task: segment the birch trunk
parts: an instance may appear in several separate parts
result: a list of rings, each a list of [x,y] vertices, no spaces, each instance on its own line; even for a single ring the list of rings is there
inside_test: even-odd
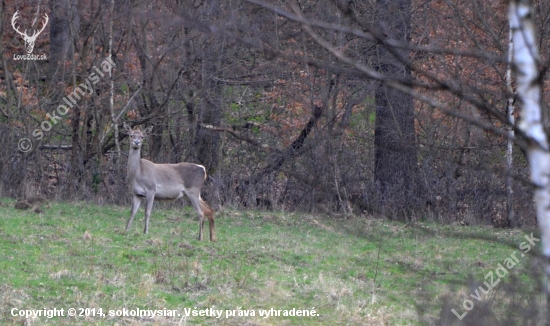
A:
[[[506,85],[508,93],[507,106],[507,116],[509,124],[509,137],[507,141],[506,163],[507,161],[506,170],[506,186],[507,198],[506,203],[507,215],[507,219],[509,227],[515,227],[515,219],[513,205],[513,184],[512,180],[513,162],[513,144],[515,119],[514,114],[515,109],[514,104],[514,91],[512,85],[512,71],[513,49],[514,49],[513,42],[513,35],[511,27],[509,30],[508,55],[508,60],[506,76]]]
[[[513,57],[514,55],[513,66],[515,70],[519,105],[521,109],[521,120],[517,126],[527,138],[528,147],[526,152],[531,174],[531,182],[535,186],[534,199],[539,226],[541,230],[541,237],[543,249],[543,255],[548,259],[545,268],[546,279],[550,279],[550,238],[550,155],[547,136],[544,130],[541,103],[542,91],[539,64],[539,57],[536,40],[536,34],[533,20],[534,12],[532,0],[511,0],[509,7],[509,22],[514,46]],[[547,323],[550,322],[549,315],[550,293],[546,287],[547,307]]]
[[[111,116],[111,121],[113,125],[114,129],[114,135],[115,145],[117,156],[117,162],[120,162],[121,154],[121,150],[119,142],[119,135],[118,122],[114,110],[114,79],[112,75],[112,71],[109,69],[110,86],[109,103],[109,108]],[[110,60],[112,58],[113,29],[114,11],[114,0],[111,0],[110,7],[109,37],[109,52],[108,56]]]

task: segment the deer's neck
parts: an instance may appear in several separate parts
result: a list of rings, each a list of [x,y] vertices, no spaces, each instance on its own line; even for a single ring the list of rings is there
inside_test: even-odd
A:
[[[127,174],[127,180],[130,181],[136,180],[135,179],[140,167],[140,149],[136,149],[130,148],[128,159]]]

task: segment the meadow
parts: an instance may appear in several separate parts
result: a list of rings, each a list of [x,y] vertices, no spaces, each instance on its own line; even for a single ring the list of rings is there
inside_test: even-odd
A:
[[[143,234],[143,209],[139,212],[129,233],[123,232],[130,207],[103,206],[82,202],[53,202],[42,204],[40,212],[14,209],[14,199],[0,199],[0,325],[351,325],[390,325],[459,324],[460,320],[451,313],[452,309],[466,321],[475,316],[476,309],[490,305],[497,320],[521,325],[524,317],[510,314],[511,308],[522,308],[537,300],[538,283],[532,274],[539,266],[534,256],[538,251],[537,230],[494,229],[489,227],[406,223],[368,217],[332,217],[301,213],[224,210],[217,212],[217,242],[197,241],[198,225],[195,213],[190,206],[176,208],[155,204],[148,236]],[[490,282],[489,273],[493,278],[490,290],[483,282]]]

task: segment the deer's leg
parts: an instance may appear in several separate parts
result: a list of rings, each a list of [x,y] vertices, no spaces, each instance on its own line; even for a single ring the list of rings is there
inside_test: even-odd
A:
[[[127,233],[129,231],[134,218],[138,210],[141,203],[141,197],[134,195],[133,198],[133,202],[132,206],[131,215],[127,223],[126,230]]]
[[[214,242],[216,241],[215,230],[215,226],[214,219],[213,219],[209,221],[210,231],[210,239],[213,243]]]
[[[203,240],[203,236],[204,224],[205,220],[204,222],[204,218],[205,217],[201,216],[200,221],[199,239],[201,241]]]
[[[152,195],[148,195],[146,205],[145,220],[144,233],[147,234],[148,234],[149,225],[149,221],[151,213],[153,208],[154,198],[154,194]]]
[[[215,228],[214,219],[212,218],[210,219],[209,220],[210,237],[210,241],[214,242],[216,241],[215,234]]]
[[[216,242],[215,233],[214,212],[212,208],[204,201],[201,198],[200,203],[203,213],[203,215],[207,218],[209,222],[210,234],[210,241]]]
[[[194,208],[197,212],[199,217],[199,233],[198,240],[201,241],[203,240],[204,217],[204,214],[200,204],[201,199],[200,198],[200,194],[198,191],[188,190],[187,189],[186,194]]]

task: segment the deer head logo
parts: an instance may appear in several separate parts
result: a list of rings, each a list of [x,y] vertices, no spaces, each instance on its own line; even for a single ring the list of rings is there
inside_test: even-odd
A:
[[[22,36],[24,41],[25,41],[25,47],[27,54],[32,54],[34,47],[36,39],[45,28],[49,20],[48,14],[44,14],[44,18],[45,20],[41,29],[39,30],[35,30],[33,34],[31,36],[27,35],[26,30],[23,32],[19,31],[15,23],[15,22],[19,17],[18,12],[17,10],[13,17],[11,22],[13,27],[16,32]]]

